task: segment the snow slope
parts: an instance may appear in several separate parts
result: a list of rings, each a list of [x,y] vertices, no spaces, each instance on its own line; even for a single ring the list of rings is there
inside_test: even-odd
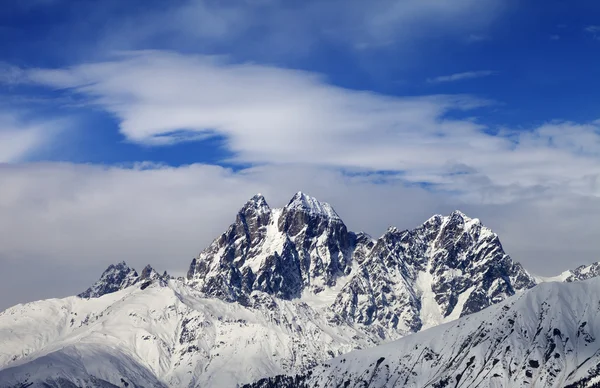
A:
[[[0,386],[18,386],[25,383],[57,382],[63,379],[81,386],[94,386],[94,380],[101,380],[117,386],[127,383],[142,386],[235,386],[239,383],[314,365],[319,361],[347,352],[357,347],[373,346],[374,342],[348,326],[330,326],[326,319],[304,303],[279,300],[258,292],[252,295],[252,307],[199,297],[198,292],[176,280],[170,280],[165,287],[158,280],[144,289],[134,286],[96,298],[86,299],[71,297],[18,305],[0,313]]]
[[[327,361],[305,373],[295,376],[281,376],[263,380],[248,386],[253,388],[282,387],[367,387],[490,387],[587,387],[600,381],[600,279],[570,283],[545,283],[496,305],[448,324],[438,326],[387,344],[364,350],[352,352]]]

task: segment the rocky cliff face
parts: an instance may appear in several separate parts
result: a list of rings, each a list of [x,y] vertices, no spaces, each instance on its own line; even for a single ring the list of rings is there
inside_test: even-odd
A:
[[[355,244],[355,236],[346,227],[330,205],[318,201],[302,193],[297,193],[283,209],[271,209],[262,195],[254,196],[238,213],[234,223],[192,262],[187,277],[188,281],[207,295],[228,301],[246,303],[251,292],[260,291],[288,300],[300,297],[304,290],[317,293],[328,287],[335,285],[338,278],[350,273],[352,254]]]
[[[126,288],[134,284],[137,280],[139,276],[135,270],[131,268],[123,261],[117,264],[109,266],[103,273],[98,281],[85,291],[78,295],[79,297],[86,298],[94,298]]]
[[[140,283],[142,287],[146,287],[154,281],[160,281],[164,286],[169,277],[166,272],[162,275],[158,274],[150,265],[147,265],[139,276],[135,269],[131,268],[124,261],[117,264],[111,265],[105,270],[98,281],[85,291],[77,295],[82,298],[95,298],[121,290],[131,286],[135,284]]]
[[[571,282],[585,280],[596,277],[600,275],[600,262],[598,262],[588,265],[584,265],[580,266],[573,270],[567,271],[567,275],[564,281]]]
[[[434,216],[417,229],[402,231],[392,227],[376,242],[358,269],[338,295],[332,309],[347,321],[361,324],[383,337],[395,337],[394,332],[408,333],[418,331],[424,327],[430,327],[472,313],[499,302],[521,290],[533,287],[536,281],[519,265],[515,263],[504,252],[498,236],[482,225],[478,219],[472,219],[457,211],[446,217]]]

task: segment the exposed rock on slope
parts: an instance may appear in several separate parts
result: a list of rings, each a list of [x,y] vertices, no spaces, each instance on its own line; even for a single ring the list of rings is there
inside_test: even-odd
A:
[[[351,269],[351,261],[355,240],[354,234],[348,232],[346,227],[332,207],[302,193],[297,193],[283,209],[271,209],[262,195],[256,195],[238,213],[235,223],[193,261],[188,272],[188,281],[207,295],[225,300],[246,303],[251,291],[260,291],[288,300],[300,297],[305,289],[317,292],[334,285],[339,277],[347,275]]]
[[[499,302],[518,291],[534,287],[535,281],[520,265],[513,262],[504,252],[497,235],[481,224],[479,220],[470,218],[459,212],[455,212],[446,217],[434,216],[420,227],[411,231],[401,231],[392,227],[378,240],[356,272],[341,291],[332,307],[346,321],[359,324],[379,333],[382,338],[397,337],[394,332],[413,332],[478,311],[494,303]]]
[[[600,382],[600,346],[598,336],[600,332],[600,279],[596,278],[584,282],[568,283],[547,283],[491,307],[448,324],[438,326],[387,344],[343,355],[302,374],[294,376],[280,376],[263,380],[245,387],[250,388],[284,387],[291,388],[318,387],[421,387],[479,387],[483,388],[502,387],[590,387]]]

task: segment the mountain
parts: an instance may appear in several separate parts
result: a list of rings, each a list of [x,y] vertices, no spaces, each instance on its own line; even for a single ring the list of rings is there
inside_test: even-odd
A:
[[[234,223],[192,262],[187,277],[189,284],[208,296],[246,305],[251,292],[261,291],[282,299],[290,300],[314,295],[313,300],[336,289],[336,298],[328,309],[330,320],[358,326],[382,340],[399,337],[479,310],[502,300],[518,291],[533,287],[537,282],[518,264],[514,263],[504,251],[497,235],[476,220],[457,211],[448,216],[434,216],[417,229],[401,231],[392,227],[380,239],[372,240],[367,234],[350,232],[332,206],[298,192],[283,209],[271,209],[262,195],[258,195],[249,200],[239,212]]]
[[[291,373],[313,367],[323,361],[356,349],[364,349],[473,314],[534,287],[538,282],[504,252],[498,236],[476,219],[457,211],[447,216],[436,215],[415,229],[402,231],[391,227],[379,239],[350,231],[332,206],[299,192],[282,208],[271,208],[261,194],[252,197],[238,212],[233,223],[191,262],[186,278],[175,279],[166,274],[160,275],[148,265],[140,274],[123,262],[109,267],[95,284],[77,297],[54,299],[18,305],[0,313],[0,386],[64,386],[69,383],[78,386],[227,386],[255,381],[263,377]]]
[[[521,290],[531,288],[537,283],[519,264],[515,263],[504,252],[498,236],[476,219],[472,219],[460,212],[456,211],[447,217],[435,216],[414,230],[402,231],[392,227],[376,241],[363,262],[338,295],[331,309],[348,322],[359,324],[369,331],[377,333],[382,339],[398,337],[398,333],[404,334],[440,324],[477,311],[499,302]]]
[[[262,195],[258,195],[249,200],[239,212],[234,223],[192,262],[187,277],[191,285],[212,297],[245,304],[253,291],[261,291],[282,299],[290,300],[301,297],[303,291],[318,292],[327,287],[335,286],[338,278],[349,274],[352,266],[352,255],[356,238],[347,228],[331,206],[299,192],[281,209],[271,209]]]
[[[289,388],[318,387],[473,387],[489,388],[494,387],[591,387],[600,385],[600,349],[598,335],[600,331],[600,278],[585,281],[564,283],[546,283],[483,310],[450,323],[438,326],[374,348],[352,352],[328,361],[302,374],[265,379],[245,387],[252,388],[285,387]]]
[[[134,284],[138,281],[139,277],[138,273],[127,265],[124,261],[114,265],[111,264],[102,274],[99,280],[86,290],[78,295],[80,298],[94,298],[126,288]]]
[[[537,277],[537,282],[550,282],[554,281],[563,282],[571,282],[585,280],[596,277],[600,275],[600,262],[596,262],[588,265],[582,265],[572,270],[568,270],[564,272],[557,276],[551,277]]]

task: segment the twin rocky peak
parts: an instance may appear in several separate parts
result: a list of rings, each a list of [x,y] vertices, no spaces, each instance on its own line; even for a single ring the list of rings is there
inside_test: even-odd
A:
[[[447,216],[436,215],[415,229],[401,231],[391,226],[381,238],[374,239],[363,233],[351,232],[331,206],[299,192],[282,208],[271,209],[262,194],[252,197],[238,213],[235,222],[192,261],[184,283],[208,297],[241,304],[252,309],[265,297],[302,301],[307,294],[312,300],[322,297],[327,300],[327,312],[332,322],[338,321],[362,326],[380,337],[395,337],[394,333],[412,332],[477,311],[502,300],[520,290],[533,287],[537,282],[518,263],[514,263],[504,251],[497,235],[474,219],[456,211]],[[160,276],[148,266],[141,275],[122,263],[108,268],[98,283],[79,296],[96,297],[139,283],[168,282],[168,275]]]

